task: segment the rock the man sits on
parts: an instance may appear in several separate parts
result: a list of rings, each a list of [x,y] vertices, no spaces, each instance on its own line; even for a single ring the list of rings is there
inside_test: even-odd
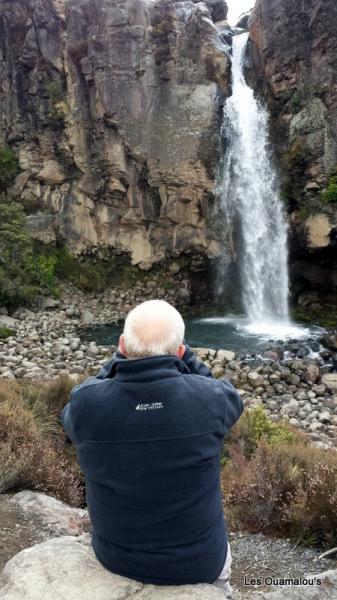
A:
[[[220,455],[225,435],[238,419],[243,411],[242,399],[228,381],[214,379],[210,371],[184,342],[185,327],[181,314],[164,300],[151,300],[138,305],[127,316],[116,355],[105,365],[96,377],[90,377],[72,390],[70,403],[64,408],[61,417],[64,428],[76,447],[80,465],[85,475],[87,502],[93,528],[92,544],[98,560],[111,572],[147,583],[169,585],[212,583],[218,578],[230,554],[221,499],[220,474]]]

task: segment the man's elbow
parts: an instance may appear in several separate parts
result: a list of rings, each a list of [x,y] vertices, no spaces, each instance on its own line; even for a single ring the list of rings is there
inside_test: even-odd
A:
[[[68,403],[63,409],[61,412],[60,416],[60,420],[63,427],[67,435],[72,442],[75,443],[75,438],[72,424],[71,420],[70,407],[70,403]]]
[[[226,381],[225,400],[225,427],[227,431],[232,428],[239,419],[242,414],[244,409],[244,405],[242,399],[240,395],[235,388],[231,383]]]

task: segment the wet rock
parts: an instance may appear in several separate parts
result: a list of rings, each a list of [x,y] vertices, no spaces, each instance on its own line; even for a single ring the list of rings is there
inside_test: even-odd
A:
[[[337,350],[337,332],[332,332],[334,333],[325,334],[322,339],[322,342],[328,349],[333,350]]]

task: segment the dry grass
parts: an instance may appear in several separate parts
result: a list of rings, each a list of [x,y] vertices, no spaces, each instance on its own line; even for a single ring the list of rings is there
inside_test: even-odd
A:
[[[67,451],[66,437],[59,422],[60,411],[68,400],[70,390],[73,385],[70,378],[57,378],[52,384],[28,382],[21,383],[1,381],[0,386],[0,492],[13,491],[30,488],[49,493],[75,506],[82,506],[84,498],[82,478],[78,468]]]
[[[238,445],[236,437],[234,444],[228,449],[230,460],[226,461],[222,474],[223,493],[226,510],[232,526],[244,528],[253,532],[264,532],[272,534],[291,536],[306,543],[325,545],[337,545],[337,453],[334,449],[328,450],[312,447],[303,435],[298,434],[290,441],[273,442],[262,434],[251,453],[247,455],[244,450],[247,444]]]

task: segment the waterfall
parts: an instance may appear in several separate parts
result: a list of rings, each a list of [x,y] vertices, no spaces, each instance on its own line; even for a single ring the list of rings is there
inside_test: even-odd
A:
[[[269,156],[268,137],[268,115],[266,110],[254,96],[253,90],[246,84],[243,69],[248,33],[233,37],[232,76],[232,95],[228,98],[224,107],[222,131],[222,135],[228,144],[220,166],[216,192],[220,200],[221,211],[227,232],[235,230],[234,247],[238,260],[242,292],[243,305],[249,321],[257,325],[272,321],[288,321],[287,229],[278,187],[276,174]]]

